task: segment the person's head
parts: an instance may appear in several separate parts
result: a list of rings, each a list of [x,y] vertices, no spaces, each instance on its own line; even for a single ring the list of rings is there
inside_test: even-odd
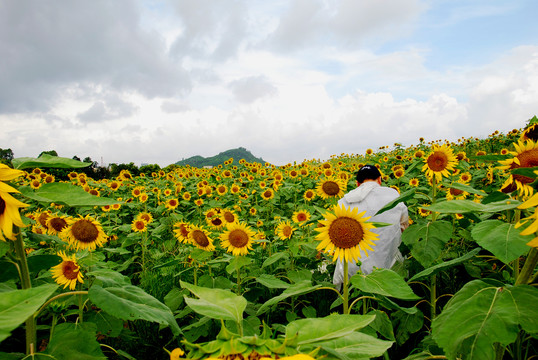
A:
[[[361,184],[365,181],[379,181],[381,178],[381,174],[379,170],[376,166],[370,165],[366,165],[362,167],[357,171],[356,176],[357,184]]]

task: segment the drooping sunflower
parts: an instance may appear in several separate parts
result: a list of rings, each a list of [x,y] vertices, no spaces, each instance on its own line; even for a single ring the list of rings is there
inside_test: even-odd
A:
[[[71,219],[67,219],[68,227],[61,232],[60,236],[68,242],[70,246],[78,250],[82,250],[86,249],[92,251],[99,247],[103,246],[107,240],[107,236],[104,232],[100,223],[90,216],[83,217],[79,214],[79,218]]]
[[[316,189],[317,195],[323,199],[334,198],[339,198],[343,196],[346,189],[346,184],[338,178],[330,178],[322,180],[318,183]]]
[[[60,285],[64,285],[64,289],[68,287],[71,290],[75,290],[77,282],[83,283],[83,276],[77,263],[75,255],[67,256],[62,250],[56,254],[62,258],[62,262],[55,266],[50,269],[52,276],[56,283]]]
[[[515,152],[509,152],[514,158],[498,161],[502,165],[497,168],[504,170],[510,170],[518,168],[525,168],[538,166],[538,143],[528,139],[526,143],[520,140],[517,144],[514,143]],[[503,183],[502,188],[506,188],[515,185],[520,195],[528,196],[533,194],[534,190],[530,185],[535,179],[527,176],[516,174],[510,174],[509,178]]]
[[[213,246],[213,241],[210,237],[209,232],[200,226],[192,225],[188,234],[188,241],[195,246],[200,249],[207,251],[214,251],[215,249],[214,244]]]
[[[277,235],[280,240],[283,240],[290,239],[293,233],[296,229],[290,223],[290,221],[280,221],[275,230],[275,235]]]
[[[303,225],[306,222],[311,218],[311,214],[306,210],[297,210],[299,211],[295,211],[292,216],[292,221],[299,224],[299,225]]]
[[[375,226],[368,222],[369,217],[364,216],[365,212],[359,213],[357,208],[350,209],[343,206],[335,205],[332,210],[324,214],[325,219],[318,222],[324,226],[315,229],[320,233],[316,236],[316,240],[321,241],[318,245],[316,249],[327,253],[333,256],[333,261],[340,260],[344,260],[348,262],[352,260],[356,262],[360,257],[362,259],[361,250],[367,258],[368,254],[367,250],[374,251],[371,246],[375,246],[374,241],[378,240],[378,235],[370,230]]]
[[[446,144],[441,145],[441,146],[434,144],[431,152],[424,160],[425,163],[422,169],[423,172],[426,172],[426,176],[431,179],[435,177],[437,181],[441,181],[443,176],[448,177],[450,176],[450,171],[453,171],[455,166],[457,165],[457,159],[453,153],[453,150]]]
[[[136,217],[136,219],[139,219],[143,220],[148,224],[150,224],[153,220],[153,216],[148,212],[140,212]]]
[[[529,126],[521,133],[520,140],[524,141],[527,140],[531,140],[537,143],[538,139],[538,124],[533,124]]]
[[[231,253],[236,256],[247,255],[249,250],[252,250],[252,242],[255,236],[255,233],[246,223],[236,222],[235,223],[227,224],[226,229],[219,237],[221,241],[221,246],[226,249],[226,251]]]

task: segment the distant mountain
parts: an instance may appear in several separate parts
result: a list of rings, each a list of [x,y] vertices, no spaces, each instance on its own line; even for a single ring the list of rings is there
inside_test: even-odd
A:
[[[235,149],[231,149],[220,153],[214,156],[206,158],[198,155],[176,162],[175,164],[180,166],[184,166],[189,165],[195,167],[201,168],[205,166],[217,166],[232,158],[234,159],[234,163],[236,163],[240,160],[243,159],[249,163],[256,162],[264,164],[266,162],[261,158],[255,157],[250,151],[242,147],[240,147]]]

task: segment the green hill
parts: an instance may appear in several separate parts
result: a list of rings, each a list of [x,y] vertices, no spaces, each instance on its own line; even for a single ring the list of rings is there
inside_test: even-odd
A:
[[[206,166],[217,166],[232,158],[234,159],[234,163],[242,159],[248,162],[266,163],[262,158],[255,157],[250,151],[242,147],[240,147],[235,149],[231,149],[220,153],[214,156],[206,158],[198,155],[176,162],[175,164],[179,166],[184,166],[188,165],[200,168]]]

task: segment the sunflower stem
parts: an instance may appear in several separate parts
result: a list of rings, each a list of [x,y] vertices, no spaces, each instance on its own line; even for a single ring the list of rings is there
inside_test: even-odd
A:
[[[528,255],[519,275],[516,280],[515,285],[527,284],[531,278],[535,268],[538,263],[538,249],[533,247],[532,247],[528,254]]]
[[[437,299],[436,294],[436,274],[433,274],[431,278],[430,294],[431,314],[431,318],[432,322],[433,320],[436,316],[436,303]]]
[[[344,266],[343,293],[343,314],[349,314],[349,303],[348,305],[349,300],[348,273],[348,262],[344,259]]]
[[[23,239],[20,229],[15,224],[13,227],[13,231],[16,236],[14,243],[15,251],[16,253],[22,289],[29,289],[32,287]],[[33,316],[31,316],[25,321],[26,329],[26,354],[33,354],[36,343],[36,324]]]

